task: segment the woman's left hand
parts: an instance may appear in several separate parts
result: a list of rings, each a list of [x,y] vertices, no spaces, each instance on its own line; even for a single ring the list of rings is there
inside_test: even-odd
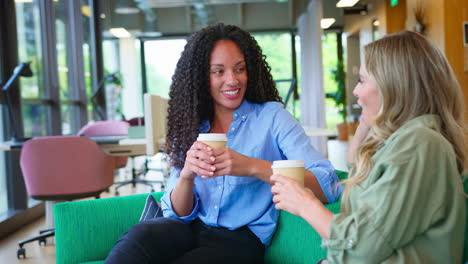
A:
[[[215,160],[212,165],[216,167],[216,169],[213,176],[209,177],[215,177],[224,175],[245,176],[251,176],[249,171],[251,158],[247,156],[241,154],[227,147],[222,148],[213,150],[213,154],[215,158]]]
[[[320,202],[311,190],[302,186],[296,181],[294,180],[279,174],[273,174],[270,179],[273,184],[271,190],[273,194],[273,201],[275,204],[275,208],[279,210],[284,210],[292,214],[302,217],[302,212],[308,208],[310,203],[316,201]]]

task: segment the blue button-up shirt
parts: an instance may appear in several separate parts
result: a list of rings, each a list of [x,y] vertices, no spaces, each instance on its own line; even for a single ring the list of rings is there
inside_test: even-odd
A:
[[[336,175],[333,166],[316,150],[312,146],[302,127],[280,103],[272,102],[257,104],[245,100],[233,114],[233,121],[230,126],[227,135],[228,141],[226,146],[244,155],[268,161],[281,160],[294,160],[303,159],[307,169],[311,171],[316,177],[329,202],[335,202],[341,193],[341,186],[336,185],[339,180]],[[199,218],[208,225],[227,228],[231,230],[246,226],[266,245],[269,244],[276,228],[279,211],[275,209],[272,200],[271,185],[254,177],[223,176],[207,179],[196,176],[194,182],[194,205],[193,210],[188,216],[178,217],[173,210],[170,198],[170,194],[178,179],[181,169],[172,168],[168,190],[161,200],[164,217],[178,218],[186,222]],[[210,122],[206,120],[201,124],[200,133],[207,133],[210,129]]]

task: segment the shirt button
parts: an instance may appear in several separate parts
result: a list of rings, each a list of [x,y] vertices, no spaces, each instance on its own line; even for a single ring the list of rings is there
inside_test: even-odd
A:
[[[223,188],[220,186],[217,188],[220,190]]]
[[[235,127],[233,127],[232,126],[231,131],[234,131],[235,129]]]
[[[237,117],[239,115],[236,113],[234,113],[234,117]]]
[[[243,114],[242,119],[245,119],[247,117],[244,115]]]
[[[218,206],[216,205],[213,207],[216,209],[218,209]]]
[[[352,240],[348,240],[346,244],[346,249],[351,249],[354,245],[355,244],[354,240],[350,239]]]

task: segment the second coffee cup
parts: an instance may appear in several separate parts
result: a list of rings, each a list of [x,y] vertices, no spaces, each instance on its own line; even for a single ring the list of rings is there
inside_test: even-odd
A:
[[[225,147],[227,142],[227,138],[226,134],[216,133],[200,133],[197,139],[197,141],[199,141],[204,143],[207,145],[208,145],[214,149],[218,148]]]
[[[274,174],[280,174],[293,179],[300,183],[302,185],[304,185],[305,165],[303,160],[279,160],[273,162],[272,169]]]

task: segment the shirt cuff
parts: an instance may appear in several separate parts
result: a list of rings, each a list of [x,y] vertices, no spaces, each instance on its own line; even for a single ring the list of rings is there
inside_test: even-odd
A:
[[[329,239],[322,239],[321,247],[328,251],[329,256],[336,256],[342,254],[344,250],[350,250],[354,248],[358,240],[356,234],[352,232],[348,235],[344,235],[343,230],[337,228],[335,223],[339,222],[341,217],[341,221],[346,221],[345,225],[351,224],[348,222],[353,220],[351,219],[339,214],[333,216],[330,230],[330,234]]]
[[[329,168],[323,167],[314,167],[309,169],[315,176],[321,187],[329,203],[332,203],[338,200],[343,190],[343,186],[339,183],[339,179],[336,174],[334,170]]]
[[[199,198],[194,192],[194,204],[193,209],[189,215],[181,217],[179,216],[174,212],[170,198],[172,191],[170,193],[166,193],[162,199],[161,198],[161,203],[163,212],[163,216],[169,218],[178,219],[186,223],[188,223],[192,221],[198,217],[199,205]]]

